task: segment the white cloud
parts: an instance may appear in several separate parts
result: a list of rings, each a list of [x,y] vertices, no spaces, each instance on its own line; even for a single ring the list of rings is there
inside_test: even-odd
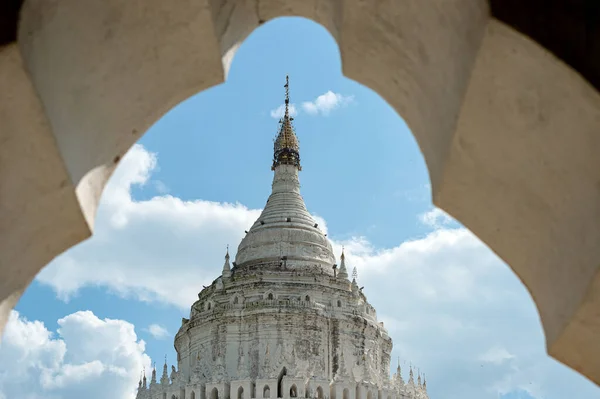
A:
[[[93,238],[79,245],[57,258],[37,276],[38,281],[52,286],[63,300],[67,300],[84,286],[104,286],[124,297],[133,297],[145,301],[159,301],[173,304],[185,308],[190,305],[203,285],[210,284],[215,277],[214,266],[221,267],[227,244],[238,243],[243,237],[244,231],[259,216],[260,210],[251,210],[240,204],[227,204],[204,201],[185,201],[169,195],[155,197],[146,201],[135,201],[131,196],[131,185],[148,183],[151,171],[156,167],[156,156],[148,152],[140,145],[136,145],[128,152],[106,188],[99,209]]]
[[[12,311],[0,348],[0,397],[10,398],[49,399],[109,398],[122,399],[134,397],[140,371],[143,367],[150,368],[150,359],[145,353],[145,343],[137,339],[133,325],[122,320],[99,319],[90,311],[76,312],[58,320],[59,327],[55,335],[39,321],[28,321],[17,312]]]
[[[327,116],[332,110],[344,106],[350,103],[354,100],[354,96],[345,96],[341,94],[332,92],[333,91],[327,91],[327,92],[317,97],[314,101],[304,102],[302,103],[302,107],[304,111],[310,114],[315,115],[319,114]]]
[[[509,392],[522,391],[536,397],[559,399],[566,397],[592,397],[598,393],[596,386],[547,357],[539,319],[529,294],[508,267],[466,229],[445,224],[450,219],[439,211],[432,211],[421,220],[434,227],[429,234],[386,249],[376,248],[364,236],[333,243],[337,255],[345,244],[348,268],[357,267],[359,284],[377,309],[379,318],[384,321],[394,341],[393,359],[400,355],[406,370],[410,361],[426,373],[431,398],[492,399]],[[258,217],[260,210],[251,210],[239,204],[227,204],[202,201],[183,201],[173,196],[161,196],[145,201],[131,199],[131,185],[148,183],[157,159],[137,145],[124,159],[103,198],[94,237],[69,251],[43,270],[38,280],[53,287],[61,297],[67,298],[85,286],[103,286],[120,295],[131,296],[140,300],[170,303],[185,309],[191,305],[202,286],[210,283],[221,271],[226,243],[234,249],[244,235],[243,231]],[[326,228],[325,221],[318,217],[319,226]]]
[[[156,324],[151,324],[147,329],[148,332],[156,339],[164,339],[168,337],[170,335],[166,328],[160,325]]]
[[[438,208],[434,208],[420,215],[419,216],[420,221],[424,224],[430,227],[435,228],[441,228],[448,225],[454,221],[449,215],[442,210]]]
[[[157,180],[156,180],[152,183],[154,183],[154,186],[157,192],[161,194],[165,194],[169,193],[170,189],[169,188],[164,182]]]
[[[327,90],[327,92],[319,96],[313,101],[307,101],[302,103],[301,108],[307,113],[311,115],[320,115],[327,116],[335,109],[348,105],[354,101],[354,96],[347,96]],[[270,111],[271,117],[278,119],[284,117],[285,105],[280,105],[279,107]],[[294,104],[290,104],[289,109],[290,115],[294,117],[298,115],[298,110]]]
[[[279,119],[283,117],[285,113],[285,105],[281,104],[278,108],[270,111],[270,114],[272,118]],[[295,117],[297,114],[297,110],[294,104],[290,104],[289,107],[289,112],[290,116]]]
[[[480,356],[480,360],[485,363],[490,363],[498,365],[515,358],[515,356],[507,351],[505,348],[499,347],[492,347]]]

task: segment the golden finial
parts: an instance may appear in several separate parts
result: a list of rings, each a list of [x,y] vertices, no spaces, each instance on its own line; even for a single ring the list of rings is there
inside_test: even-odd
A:
[[[289,91],[289,75],[286,75],[285,92],[285,112],[283,117],[280,121],[280,130],[274,144],[274,157],[272,169],[281,164],[287,164],[296,166],[301,171],[299,149],[299,144],[291,122],[295,119],[290,116],[289,104],[290,100]]]
[[[287,118],[288,114],[289,96],[289,75],[286,75],[286,84],[284,85],[285,89],[285,115]]]

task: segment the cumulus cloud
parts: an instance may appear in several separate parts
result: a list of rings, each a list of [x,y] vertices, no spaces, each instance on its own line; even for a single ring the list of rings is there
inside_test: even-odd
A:
[[[132,324],[122,320],[100,319],[89,311],[76,312],[58,320],[59,327],[56,334],[50,331],[40,321],[28,321],[16,311],[12,311],[0,347],[0,398],[59,399],[78,399],[83,397],[92,399],[117,398],[133,398],[135,394],[134,390],[142,368],[150,366],[150,359],[145,353],[145,343],[137,338]]]
[[[399,355],[406,374],[410,361],[426,374],[431,398],[459,399],[495,399],[519,392],[538,398],[591,397],[597,394],[597,387],[545,355],[543,336],[538,316],[530,296],[511,270],[474,236],[440,211],[433,210],[420,220],[433,228],[429,233],[391,248],[376,248],[365,236],[332,243],[337,255],[345,245],[347,265],[358,269],[358,281],[394,340],[393,360]],[[148,183],[157,162],[156,156],[137,145],[125,157],[103,198],[94,237],[58,258],[39,275],[38,280],[53,287],[59,296],[67,298],[85,285],[103,286],[118,294],[146,301],[160,301],[188,309],[203,285],[210,283],[220,272],[227,242],[234,248],[260,212],[241,205],[200,201],[185,201],[165,194],[142,202],[131,198],[131,185]],[[326,228],[325,220],[317,218],[320,227]]]
[[[350,103],[354,100],[354,96],[345,96],[341,94],[328,91],[327,92],[319,96],[313,101],[303,102],[302,105],[302,109],[306,112],[312,115],[327,115],[335,109],[346,105]]]
[[[422,223],[430,227],[435,228],[441,228],[450,224],[453,222],[453,219],[446,213],[442,210],[438,208],[434,208],[420,215],[419,218]]]
[[[169,188],[164,182],[157,180],[153,182],[154,184],[154,186],[157,192],[161,194],[165,194],[169,193],[170,189]]]
[[[156,339],[164,339],[170,336],[170,335],[166,328],[160,325],[156,324],[151,324],[147,329],[148,332]]]
[[[301,104],[301,109],[308,114],[313,115],[319,115],[326,116],[336,109],[348,105],[354,101],[354,96],[348,96],[330,91],[327,92],[319,96],[312,101],[306,101]],[[284,115],[285,109],[285,105],[280,105],[279,107],[270,111],[271,118],[281,119]],[[294,104],[290,104],[289,109],[290,115],[294,117],[298,114],[298,109]]]
[[[283,117],[285,113],[285,105],[282,104],[277,108],[270,111],[270,114],[272,118],[279,119]],[[295,117],[298,113],[296,108],[294,104],[290,104],[289,107],[289,112],[290,116]]]
[[[515,356],[507,351],[505,348],[499,347],[492,347],[487,351],[480,356],[480,360],[485,363],[500,364],[507,361],[511,360],[515,358]]]
[[[215,267],[221,267],[227,244],[238,242],[243,238],[244,232],[260,214],[260,210],[251,210],[240,204],[231,204],[206,201],[185,201],[169,195],[158,196],[146,201],[137,201],[131,197],[132,185],[144,185],[149,181],[151,172],[156,166],[156,155],[148,152],[141,145],[136,145],[128,152],[106,188],[100,204],[93,238],[73,248],[50,263],[37,277],[38,281],[53,287],[61,299],[68,300],[84,286],[103,286],[124,297],[132,297],[144,301],[158,301],[173,304],[185,308],[191,304],[202,286],[212,283]]]

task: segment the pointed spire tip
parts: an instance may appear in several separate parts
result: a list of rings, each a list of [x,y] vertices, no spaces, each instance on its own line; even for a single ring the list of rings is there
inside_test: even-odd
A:
[[[283,164],[294,165],[301,171],[300,161],[299,146],[298,140],[294,132],[292,124],[293,119],[290,115],[290,110],[289,79],[289,75],[286,75],[285,94],[285,110],[283,118],[280,121],[280,129],[274,144],[274,154],[273,163],[271,169],[274,170],[278,166]]]

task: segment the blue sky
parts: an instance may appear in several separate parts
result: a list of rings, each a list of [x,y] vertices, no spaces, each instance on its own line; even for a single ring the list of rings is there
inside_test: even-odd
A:
[[[272,145],[278,122],[272,114],[283,102],[285,75],[290,74],[291,101],[297,111],[295,125],[300,140],[303,169],[301,174],[302,192],[309,210],[322,220],[337,251],[345,244],[349,263],[359,269],[359,280],[394,339],[394,359],[399,355],[406,374],[410,363],[426,374],[431,398],[492,399],[551,399],[600,397],[599,388],[546,356],[539,320],[529,295],[512,272],[469,232],[431,205],[428,176],[421,153],[405,123],[375,92],[342,76],[339,52],[333,38],[321,27],[304,19],[277,19],[256,30],[239,48],[225,83],[189,98],[162,117],[124,158],[103,196],[93,237],[54,260],[31,285],[18,304],[0,351],[0,356],[20,363],[17,368],[5,362],[0,368],[0,398],[29,390],[32,397],[76,398],[82,391],[91,390],[99,397],[129,398],[142,367],[149,367],[150,358],[161,366],[165,355],[174,364],[173,338],[196,293],[220,273],[227,243],[234,251],[246,228],[254,221],[270,192]],[[109,366],[121,367],[125,373],[114,373]],[[39,377],[52,376],[53,384]]]

